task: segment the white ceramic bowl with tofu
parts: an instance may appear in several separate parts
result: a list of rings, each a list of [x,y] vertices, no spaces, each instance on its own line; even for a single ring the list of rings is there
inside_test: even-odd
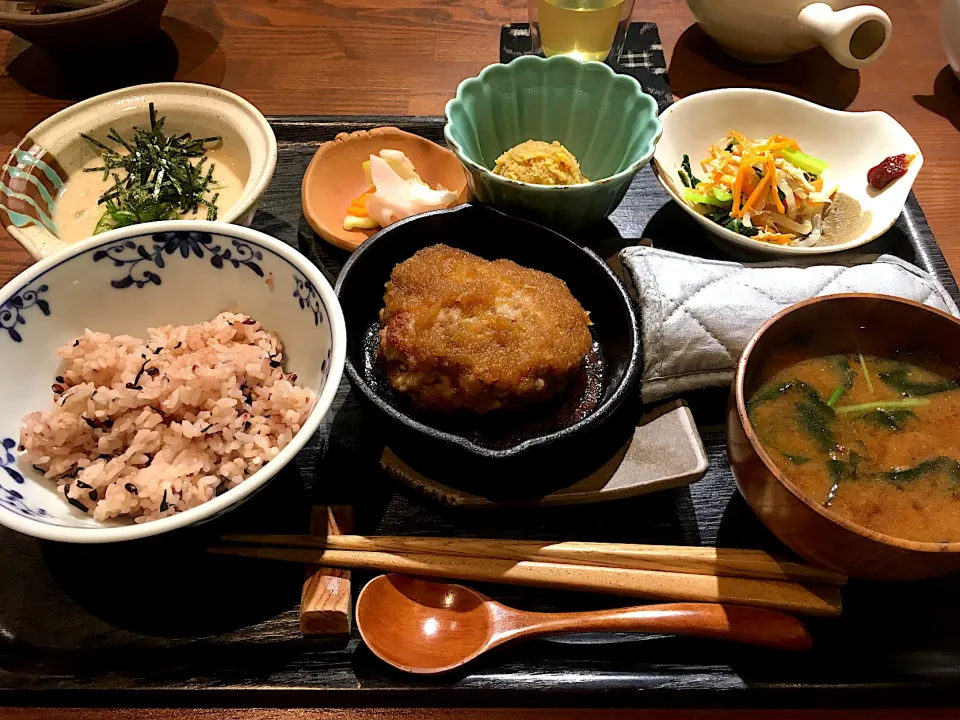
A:
[[[109,92],[75,104],[37,124],[18,144],[0,170],[0,225],[37,260],[61,252],[74,243],[94,234],[99,195],[106,186],[99,173],[83,173],[83,167],[99,163],[99,150],[80,135],[84,133],[112,147],[120,147],[105,138],[112,127],[127,141],[132,137],[133,127],[150,128],[149,105],[153,102],[157,117],[165,117],[164,135],[191,133],[194,138],[220,136],[223,140],[210,151],[211,161],[221,165],[214,177],[230,178],[220,186],[217,220],[242,225],[250,225],[260,200],[273,177],[277,159],[277,140],[266,118],[247,100],[220,88],[192,83],[173,82],[140,85]],[[74,214],[85,209],[75,196],[78,183],[90,184],[95,181],[101,183],[86,190],[84,201],[92,214],[81,226],[71,222]]]

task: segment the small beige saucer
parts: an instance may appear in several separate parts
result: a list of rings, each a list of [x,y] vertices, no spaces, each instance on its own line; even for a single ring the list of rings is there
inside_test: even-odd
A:
[[[459,194],[455,204],[464,203],[468,198],[467,178],[460,163],[452,152],[424,138],[393,127],[382,127],[373,129],[338,134],[335,139],[319,146],[305,173],[301,188],[302,207],[307,222],[318,235],[331,244],[352,252],[377,230],[344,230],[342,226],[345,211],[351,201],[367,189],[361,164],[382,149],[395,149],[403,152],[409,157],[421,178],[432,187],[442,186]]]
[[[500,508],[521,505],[576,505],[623,499],[660,490],[688,485],[702,478],[708,469],[709,460],[689,408],[681,399],[660,406],[641,418],[632,437],[607,463],[587,477],[543,497],[523,502],[502,502],[450,487],[417,471],[401,459],[388,447],[384,449],[380,461],[381,467],[395,479],[441,503],[464,508]]]

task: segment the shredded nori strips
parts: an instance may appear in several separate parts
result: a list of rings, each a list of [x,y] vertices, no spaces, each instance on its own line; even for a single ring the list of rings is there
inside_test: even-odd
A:
[[[159,508],[160,512],[164,512],[170,508],[166,500],[167,496],[167,491],[165,488],[163,495],[161,503]]]
[[[127,383],[126,387],[130,389],[135,389],[140,390],[143,388],[139,386],[141,378],[145,371],[147,365],[149,361],[144,354],[141,356],[144,361],[142,365],[138,371],[132,383]]]
[[[69,496],[69,491],[72,484],[68,484],[64,485],[64,491],[65,497],[69,503],[78,509],[85,513],[89,512],[89,508],[86,507],[83,503],[76,499]]]
[[[78,509],[85,513],[89,513],[89,508],[84,505],[83,503],[76,499],[68,496],[67,499],[69,503]]]
[[[91,429],[110,429],[113,425],[113,420],[108,418],[105,420],[101,420],[97,418],[89,418],[83,415],[82,418],[88,425]]]
[[[126,483],[124,487],[131,495],[138,496],[138,491],[136,486],[131,483]]]
[[[96,489],[92,489],[88,494],[89,499],[94,502],[98,501],[99,497],[99,493]]]
[[[84,168],[84,172],[101,172],[104,180],[113,179],[114,185],[100,196],[98,203],[105,210],[95,229],[94,233],[145,222],[176,219],[183,214],[196,213],[202,207],[206,207],[206,220],[217,220],[217,192],[209,199],[205,196],[218,188],[212,177],[215,163],[208,163],[207,144],[221,142],[220,136],[195,138],[189,133],[165,135],[163,131],[166,118],[157,119],[154,104],[149,104],[150,125],[148,129],[135,127],[129,141],[124,139],[115,128],[110,128],[106,138],[119,146],[116,150],[85,134],[79,134],[100,152],[104,164],[91,168]]]
[[[81,488],[82,489],[92,489],[92,486],[91,486],[83,481],[77,480],[76,483],[77,487]]]

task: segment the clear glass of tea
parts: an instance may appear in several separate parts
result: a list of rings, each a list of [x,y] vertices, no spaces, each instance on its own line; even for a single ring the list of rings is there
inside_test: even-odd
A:
[[[531,33],[534,51],[542,51],[545,56],[566,55],[582,60],[604,61],[608,58],[617,60],[622,49],[636,0],[528,0]]]

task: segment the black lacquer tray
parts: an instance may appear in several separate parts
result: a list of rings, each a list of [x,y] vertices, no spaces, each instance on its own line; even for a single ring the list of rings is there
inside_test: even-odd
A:
[[[149,540],[110,546],[72,546],[38,541],[0,529],[0,705],[171,706],[574,706],[912,706],[953,702],[960,696],[960,577],[897,586],[852,581],[845,591],[845,610],[840,620],[810,622],[816,645],[812,653],[793,655],[674,637],[627,635],[586,636],[536,641],[500,651],[454,675],[426,678],[402,675],[375,659],[355,635],[348,643],[302,638],[296,616],[303,573],[302,566],[206,555],[201,548],[224,532],[304,532],[311,503],[353,503],[358,532],[696,544],[780,549],[736,493],[723,446],[724,391],[705,391],[688,397],[712,462],[705,479],[689,487],[603,505],[520,511],[453,511],[400,488],[378,469],[379,437],[344,380],[331,414],[304,451],[256,499],[212,523]],[[442,120],[435,118],[273,117],[280,150],[277,172],[254,226],[298,248],[319,265],[333,282],[347,254],[320,241],[304,221],[299,202],[301,177],[317,145],[340,132],[391,124],[442,143]],[[665,249],[716,257],[719,253],[682,211],[673,206],[647,167],[608,224],[592,233],[592,245],[605,257],[644,236]],[[958,299],[957,286],[912,194],[898,225],[864,251],[894,253],[933,272]],[[617,601],[568,593],[490,586],[481,588],[500,600],[530,609],[582,609],[611,606]],[[356,588],[370,575],[355,573]]]

